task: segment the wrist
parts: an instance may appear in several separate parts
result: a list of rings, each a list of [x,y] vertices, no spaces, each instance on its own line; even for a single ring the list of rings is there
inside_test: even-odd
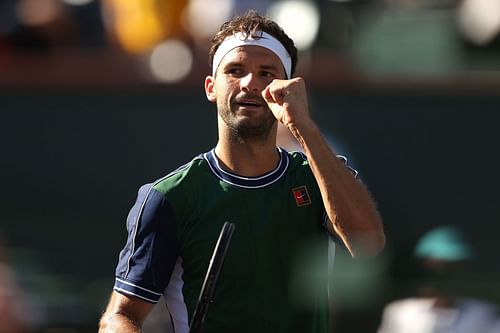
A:
[[[293,133],[297,131],[301,133],[309,132],[310,130],[314,130],[318,129],[315,123],[311,118],[307,117],[303,117],[299,119],[296,119],[285,124],[284,125]]]

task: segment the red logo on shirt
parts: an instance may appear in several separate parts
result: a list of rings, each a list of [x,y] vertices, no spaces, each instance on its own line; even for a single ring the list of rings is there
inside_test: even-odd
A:
[[[301,186],[296,188],[292,189],[293,195],[296,203],[298,207],[311,204],[311,200],[306,186]]]

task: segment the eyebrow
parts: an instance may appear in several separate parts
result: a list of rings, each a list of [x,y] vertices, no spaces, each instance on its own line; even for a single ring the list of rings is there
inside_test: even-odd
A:
[[[236,61],[233,61],[223,64],[222,68],[234,67],[238,66],[236,67],[243,67],[243,64],[240,62]]]
[[[238,61],[232,61],[225,64],[224,64],[222,68],[225,69],[231,67],[244,67],[244,64]],[[262,70],[268,70],[275,71],[279,73],[279,69],[278,67],[274,65],[270,65],[264,64],[265,65],[261,65],[260,68]]]
[[[269,70],[273,70],[277,72],[279,72],[279,68],[277,66],[273,65],[262,65],[261,67],[260,65],[261,69]]]

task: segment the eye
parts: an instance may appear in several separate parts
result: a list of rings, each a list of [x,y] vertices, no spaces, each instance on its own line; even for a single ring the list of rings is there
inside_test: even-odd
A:
[[[230,68],[226,69],[225,73],[229,75],[235,76],[239,76],[243,75],[244,72],[242,68],[240,67],[228,67]]]
[[[276,76],[273,72],[267,71],[261,71],[261,76],[267,78],[274,79]]]

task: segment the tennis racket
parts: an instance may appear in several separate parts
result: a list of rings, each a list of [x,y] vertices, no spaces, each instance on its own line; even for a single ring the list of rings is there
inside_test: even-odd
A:
[[[208,268],[200,293],[193,316],[190,326],[190,333],[198,333],[200,332],[207,313],[209,305],[213,302],[213,297],[217,283],[223,264],[235,227],[233,223],[225,222],[222,228],[210,261]]]

